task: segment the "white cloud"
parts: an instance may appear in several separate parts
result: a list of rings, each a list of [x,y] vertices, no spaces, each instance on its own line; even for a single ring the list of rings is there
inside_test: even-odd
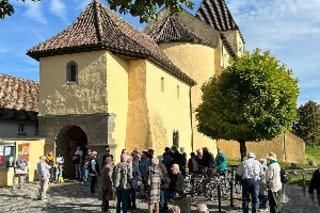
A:
[[[63,0],[51,0],[50,3],[50,7],[49,9],[51,13],[61,19],[61,20],[66,22],[67,20],[67,16],[66,5],[61,1]]]
[[[288,65],[288,67],[293,69],[294,76],[300,79],[299,85],[301,90],[299,101],[300,104],[309,100],[320,100],[320,75],[318,74],[320,65],[320,57],[318,51],[320,48],[320,0],[263,0],[227,0],[229,8],[245,39],[246,43],[246,49],[250,51],[256,48],[264,50],[270,50],[283,63]]]
[[[47,24],[48,22],[45,16],[44,15],[42,8],[42,3],[41,1],[39,2],[26,1],[24,5],[28,8],[27,9],[24,14],[28,17],[42,24]]]

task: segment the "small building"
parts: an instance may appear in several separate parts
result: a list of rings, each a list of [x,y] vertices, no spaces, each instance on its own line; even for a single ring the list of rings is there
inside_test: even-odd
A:
[[[39,84],[36,82],[23,79],[4,74],[0,74],[0,138],[8,138],[12,137],[16,138],[33,137],[38,136],[38,122],[37,118],[38,108],[38,92]]]

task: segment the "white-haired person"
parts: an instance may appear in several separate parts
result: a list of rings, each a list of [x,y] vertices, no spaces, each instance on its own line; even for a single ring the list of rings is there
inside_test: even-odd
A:
[[[173,164],[171,168],[171,172],[170,179],[169,188],[164,193],[164,203],[161,210],[164,211],[168,209],[168,207],[167,203],[175,197],[183,194],[185,186],[184,179],[184,178],[180,171],[179,166],[178,164]]]
[[[242,198],[243,200],[242,205],[243,213],[248,213],[249,211],[249,206],[250,196],[251,194],[252,206],[252,212],[255,213],[258,211],[259,203],[259,197],[258,199],[259,191],[259,185],[260,177],[263,173],[262,165],[259,161],[255,159],[256,157],[254,153],[250,152],[247,155],[247,160],[243,161],[239,166],[237,169],[237,173],[240,177],[241,175],[242,183]]]
[[[38,200],[45,200],[46,198],[46,193],[49,185],[50,173],[51,166],[46,163],[46,155],[45,157],[44,155],[39,157],[39,161],[37,165],[37,170],[39,181],[39,189]]]
[[[204,202],[200,201],[197,206],[197,213],[209,213],[209,210],[207,206]]]
[[[262,166],[262,168],[264,172],[262,176],[260,177],[259,190],[259,211],[261,212],[265,212],[267,209],[269,205],[268,198],[268,189],[267,185],[266,174],[265,174],[268,167],[267,164],[267,160],[265,159],[261,159],[259,160]]]
[[[268,195],[270,210],[271,213],[277,213],[281,212],[282,203],[281,199],[281,195],[280,192],[282,188],[281,175],[281,168],[278,162],[277,161],[277,157],[275,153],[271,152],[267,155],[268,164],[268,168],[266,171],[266,177],[268,188]]]
[[[181,213],[181,211],[179,207],[177,206],[171,206],[169,209],[169,213]]]
[[[127,163],[129,155],[125,153],[124,152],[121,156],[121,162],[118,163],[115,167],[113,171],[114,172],[113,176],[114,178],[113,183],[116,190],[117,200],[116,209],[116,213],[120,213],[122,209],[122,213],[127,213],[128,207],[128,200],[130,187],[130,183],[133,177],[132,174],[131,168]]]

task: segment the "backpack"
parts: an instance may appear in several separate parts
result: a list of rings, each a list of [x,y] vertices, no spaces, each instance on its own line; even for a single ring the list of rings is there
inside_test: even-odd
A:
[[[289,176],[287,172],[285,170],[281,168],[280,173],[281,182],[283,183],[287,183],[288,181],[288,176]]]

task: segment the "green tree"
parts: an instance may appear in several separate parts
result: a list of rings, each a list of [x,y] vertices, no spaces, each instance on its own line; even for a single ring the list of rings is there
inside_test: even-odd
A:
[[[246,53],[241,57],[232,62],[232,64],[224,70],[221,75],[217,77],[213,77],[202,86],[202,102],[196,110],[196,115],[198,122],[197,127],[199,131],[213,139],[237,140],[240,144],[241,159],[246,155],[246,141],[251,141],[270,140],[286,130],[291,128],[293,121],[297,118],[296,103],[299,91],[297,84],[298,80],[292,77],[292,71],[282,64],[273,56],[268,52],[261,53],[257,48],[252,54]]]
[[[320,139],[320,105],[315,102],[311,101],[310,101],[305,104],[300,106],[298,110],[298,120],[294,123],[293,127],[294,133],[300,137],[305,141],[307,145],[313,145],[314,148],[316,144]]]
[[[133,16],[140,17],[140,22],[146,22],[152,19],[157,19],[157,8],[166,7],[170,8],[171,12],[175,14],[179,13],[184,5],[190,8],[193,8],[193,4],[192,0],[106,0],[110,6],[111,9],[118,11],[123,14],[129,13]],[[11,16],[14,12],[14,8],[12,4],[7,0],[0,0],[0,19],[3,19],[7,16]],[[36,2],[41,0],[31,0]],[[25,0],[20,1],[25,2]]]

